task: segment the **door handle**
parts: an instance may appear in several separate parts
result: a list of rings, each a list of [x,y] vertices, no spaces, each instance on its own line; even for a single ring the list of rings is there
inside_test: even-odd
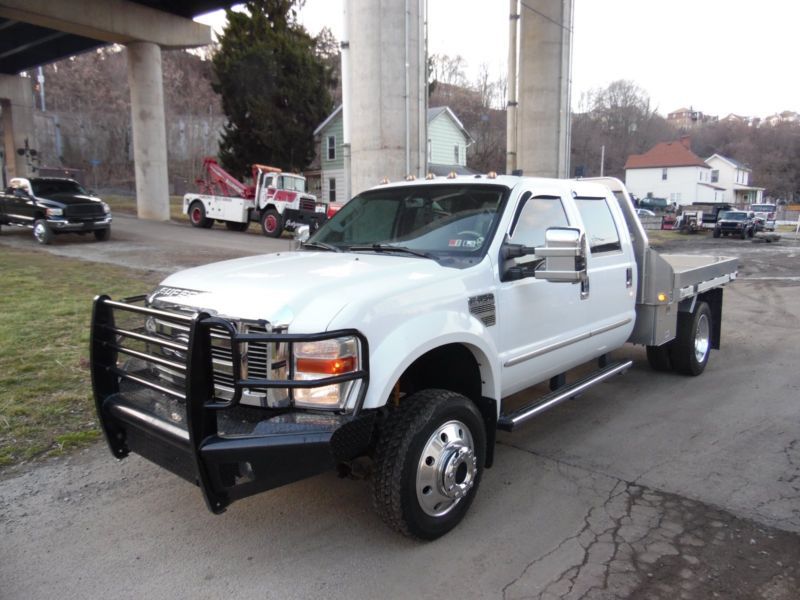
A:
[[[631,288],[632,286],[632,269],[633,268],[629,267],[626,270],[626,288]]]

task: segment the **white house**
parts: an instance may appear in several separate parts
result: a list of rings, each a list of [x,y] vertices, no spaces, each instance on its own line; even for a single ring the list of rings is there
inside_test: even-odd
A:
[[[453,171],[462,174],[472,173],[466,166],[466,149],[474,141],[460,121],[448,106],[427,109],[427,171],[436,175],[445,175]],[[319,171],[305,172],[309,182],[309,188],[329,202],[345,202],[350,198],[344,198],[345,182],[345,167],[342,148],[343,138],[342,106],[341,105],[313,131],[319,142]]]
[[[684,136],[678,141],[659,143],[643,154],[629,156],[625,166],[625,175],[626,185],[631,193],[639,197],[651,196],[665,199],[678,205],[686,205],[694,203],[706,203],[723,202],[725,188],[711,181],[711,167],[691,150],[688,136]]]
[[[746,206],[753,203],[757,204],[763,202],[763,193],[765,188],[749,186],[752,171],[744,165],[732,159],[715,153],[705,161],[711,169],[711,182],[725,189],[724,196],[724,201],[739,206]]]

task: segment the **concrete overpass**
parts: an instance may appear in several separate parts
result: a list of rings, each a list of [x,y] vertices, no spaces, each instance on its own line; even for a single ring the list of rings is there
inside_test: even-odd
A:
[[[128,78],[130,87],[138,215],[143,218],[165,220],[169,218],[167,156],[161,62],[161,48],[189,48],[211,44],[211,29],[191,20],[194,16],[230,6],[235,2],[222,0],[58,0],[0,0],[0,101],[3,115],[5,164],[8,177],[29,175],[30,160],[27,141],[33,139],[33,104],[30,80],[18,77],[17,73],[107,44],[117,43],[126,46],[128,59]]]
[[[162,221],[169,218],[167,159],[160,49],[204,46],[211,41],[210,29],[190,20],[193,16],[235,4],[229,0],[0,0],[0,99],[3,109],[7,176],[28,174],[27,140],[34,138],[30,82],[11,75],[109,43],[124,44],[128,51],[128,73],[131,97],[138,216]],[[407,175],[425,176],[426,167],[427,123],[426,25],[425,0],[343,0],[345,29],[342,41],[345,167],[348,178],[347,197],[377,183],[384,175],[394,179]],[[566,176],[569,171],[570,74],[573,0],[510,0],[508,171],[521,170],[527,175]]]

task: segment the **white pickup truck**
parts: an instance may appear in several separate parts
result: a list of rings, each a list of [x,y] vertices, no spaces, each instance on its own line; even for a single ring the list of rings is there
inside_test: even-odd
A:
[[[705,368],[712,348],[719,348],[723,287],[737,276],[737,259],[702,256],[664,256],[651,249],[626,189],[618,180],[557,180],[487,175],[386,184],[359,194],[296,250],[223,262],[175,273],[149,294],[117,302],[103,295],[95,299],[91,342],[93,387],[99,419],[112,452],[119,459],[134,451],[199,485],[210,510],[218,514],[235,500],[331,469],[371,468],[375,508],[388,525],[402,533],[427,540],[441,536],[459,523],[475,496],[484,469],[493,463],[496,430],[511,430],[544,411],[631,367],[631,360],[615,361],[609,354],[627,342],[644,345],[653,368],[698,376]],[[525,406],[507,406],[506,398],[533,385],[549,382],[549,390]]]

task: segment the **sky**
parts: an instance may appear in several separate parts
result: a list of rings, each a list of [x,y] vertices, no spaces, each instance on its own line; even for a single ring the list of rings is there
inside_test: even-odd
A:
[[[800,111],[800,78],[798,64],[800,57],[800,2],[793,0],[574,0],[572,85],[572,105],[577,108],[581,94],[623,78],[634,82],[651,97],[651,106],[664,115],[684,106],[722,117],[730,113],[762,117],[785,110]],[[462,55],[467,62],[469,79],[475,79],[482,63],[496,76],[506,73],[509,0],[428,0],[428,54]],[[325,26],[329,26],[338,39],[342,34],[342,0],[306,0],[299,19],[312,35]],[[203,20],[219,27],[222,20],[219,16]],[[522,0],[534,8],[539,0]]]

